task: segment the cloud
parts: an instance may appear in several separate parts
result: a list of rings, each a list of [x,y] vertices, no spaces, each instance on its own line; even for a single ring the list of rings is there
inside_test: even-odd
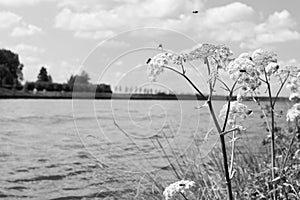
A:
[[[255,13],[254,9],[251,7],[245,4],[237,2],[236,2],[223,6],[217,7],[206,10],[204,16],[204,21],[201,23],[204,23],[206,27],[212,27],[221,26],[225,24],[236,22],[240,22],[242,21],[249,20]]]
[[[231,41],[237,42],[243,40],[251,35],[251,30],[254,25],[253,20],[254,20],[255,12],[253,8],[245,4],[236,2],[214,8],[210,8],[196,16],[193,22],[196,24],[196,32],[200,33],[199,35],[202,37],[215,40],[220,42]]]
[[[60,8],[68,8],[72,10],[79,11],[85,11],[91,9],[95,9],[93,8],[98,7],[96,1],[98,0],[75,0],[77,1],[71,0],[61,0],[57,2],[57,7]],[[107,3],[103,0],[102,0],[102,5]],[[113,2],[112,0],[111,2]]]
[[[18,15],[9,11],[0,11],[0,28],[9,28],[14,25],[17,24],[18,24],[21,20],[23,18]]]
[[[235,2],[216,7],[209,8],[205,9],[205,1],[188,1],[180,0],[176,1],[170,0],[147,0],[143,1],[103,0],[100,5],[96,0],[81,0],[77,1],[65,0],[58,3],[58,7],[60,10],[55,19],[55,27],[60,29],[72,31],[75,38],[90,39],[106,39],[123,31],[143,27],[155,27],[177,31],[185,33],[198,40],[206,40],[225,43],[228,42],[234,42],[242,48],[251,49],[259,47],[268,46],[277,43],[300,39],[300,34],[296,29],[297,24],[295,20],[287,10],[274,12],[265,18],[261,13],[257,13],[252,7],[244,3]],[[199,10],[197,14],[192,13],[193,10]]]
[[[11,34],[11,36],[16,37],[29,36],[37,34],[42,33],[42,29],[41,28],[31,24],[26,24],[24,23],[20,26],[18,26],[14,28]]]
[[[9,6],[21,6],[28,5],[26,6],[30,5],[30,6],[34,5],[38,3],[45,2],[58,1],[56,0],[0,0],[0,5]]]
[[[269,16],[267,20],[264,22],[259,24],[254,27],[254,37],[253,37],[247,42],[241,43],[241,47],[244,48],[256,48],[266,44],[276,43],[280,42],[284,42],[294,40],[299,40],[300,38],[300,33],[292,29],[296,28],[297,23],[296,22],[291,16],[291,14],[286,10],[284,10],[280,12],[275,12]]]
[[[180,0],[176,1],[170,0],[146,0],[133,3],[130,1],[121,1],[110,3],[116,6],[110,6],[104,3],[100,4],[96,4],[92,7],[86,3],[81,5],[84,9],[82,10],[78,9],[78,5],[66,0],[64,4],[60,3],[61,10],[56,17],[55,22],[55,27],[57,28],[74,31],[75,37],[82,36],[81,38],[89,38],[96,39],[104,37],[107,37],[106,34],[110,36],[112,34],[107,34],[108,32],[117,33],[122,31],[139,27],[144,27],[153,24],[153,22],[163,25],[165,20],[178,20],[181,14],[187,12],[191,13],[193,9],[199,9],[202,5],[201,1],[190,1]],[[95,32],[95,34],[91,34],[90,32]]]
[[[22,18],[22,17],[12,12],[8,11],[0,11],[0,29],[6,29],[14,27],[11,33],[11,36],[15,37],[24,36],[34,35],[35,34],[43,32],[41,28],[31,24],[26,23]]]
[[[40,61],[41,63],[41,59],[38,57],[32,56],[28,56],[20,55],[20,62],[24,64],[25,66],[34,64],[35,65],[39,63]]]
[[[45,52],[45,49],[32,45],[23,43],[19,43],[21,44],[14,45],[10,45],[5,47],[7,49],[9,49],[16,53],[20,55],[28,56],[32,57],[30,56],[41,54]],[[32,60],[34,59],[30,59],[28,60]]]
[[[37,46],[30,45],[21,43],[22,44],[19,44],[12,48],[15,50],[15,51],[19,53],[20,52],[24,53],[25,54],[40,53],[44,53],[45,51],[45,49],[37,47]]]

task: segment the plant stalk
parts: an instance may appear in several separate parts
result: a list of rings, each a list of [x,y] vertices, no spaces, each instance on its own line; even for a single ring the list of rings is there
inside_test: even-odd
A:
[[[212,118],[219,134],[221,144],[221,148],[223,157],[223,161],[225,176],[227,188],[228,194],[228,198],[229,200],[233,200],[233,198],[231,182],[229,171],[227,155],[226,148],[225,139],[225,135],[221,134],[222,132],[221,128],[220,127],[214,112],[213,107],[211,101],[208,101],[207,103],[209,107],[210,112],[212,116]]]
[[[203,94],[197,87],[189,78],[189,77],[173,68],[168,66],[164,66],[164,68],[168,69],[184,77],[190,84],[198,93],[202,98],[206,100],[209,108],[210,113],[212,117],[214,123],[219,134],[221,144],[221,148],[223,157],[223,161],[225,176],[226,183],[227,187],[228,195],[228,200],[233,200],[233,198],[231,182],[229,171],[227,155],[226,148],[225,140],[225,136],[226,135],[222,134],[222,130],[220,126],[214,111],[213,106],[211,101],[213,89],[213,84],[209,83],[210,89],[210,93],[208,97]],[[210,67],[207,58],[205,59],[205,63],[207,66],[209,75],[210,77]]]
[[[233,200],[233,198],[231,182],[228,164],[227,154],[226,149],[225,136],[226,135],[222,134],[222,130],[220,126],[214,111],[211,99],[214,88],[214,83],[213,85],[211,80],[209,82],[210,89],[210,93],[207,102],[213,121],[219,134],[221,144],[221,148],[223,157],[223,161],[225,176],[226,183],[227,187],[228,197],[229,200]],[[204,62],[207,66],[209,79],[210,78],[211,78],[211,72],[209,62],[207,58],[205,58]]]
[[[276,165],[275,160],[275,126],[274,111],[274,107],[272,99],[272,95],[271,88],[266,72],[265,71],[265,75],[268,92],[269,97],[269,101],[271,109],[271,170],[272,180],[274,180],[275,176],[275,169]],[[277,199],[276,194],[276,186],[274,182],[273,187],[273,199],[275,200]]]

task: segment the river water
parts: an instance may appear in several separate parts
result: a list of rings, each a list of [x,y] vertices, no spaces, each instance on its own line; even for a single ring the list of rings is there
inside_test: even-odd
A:
[[[158,170],[168,165],[159,145],[163,147],[167,156],[174,150],[178,155],[187,152],[195,146],[194,140],[200,141],[196,144],[201,151],[201,157],[205,158],[206,155],[217,142],[217,138],[215,134],[208,133],[213,126],[206,108],[195,109],[204,103],[200,101],[142,101],[108,100],[25,100],[0,100],[0,198],[7,199],[49,199],[53,200],[76,199],[130,199],[134,197],[139,180],[143,173]],[[264,130],[258,107],[252,103],[248,105],[255,111],[254,117],[246,121],[245,125],[249,130],[245,138],[255,145],[260,145]],[[285,112],[289,105],[284,102],[279,102],[278,107]],[[225,102],[218,101],[213,104],[217,112]]]

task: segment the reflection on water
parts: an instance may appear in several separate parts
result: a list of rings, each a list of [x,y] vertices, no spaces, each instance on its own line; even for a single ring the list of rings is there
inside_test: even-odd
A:
[[[0,145],[0,198],[13,199],[99,199],[108,198],[127,199],[134,196],[141,172],[158,170],[167,165],[165,156],[170,156],[172,150],[179,155],[187,152],[195,146],[194,140],[199,142],[203,158],[217,141],[217,136],[211,133],[203,143],[204,136],[212,126],[208,112],[205,108],[200,110],[194,108],[203,103],[199,101],[142,101],[78,100],[73,102],[69,100],[0,100],[0,107]],[[249,132],[247,138],[253,142],[259,143],[263,135],[258,135],[259,129],[264,129],[258,115],[245,125],[249,127],[255,125],[256,129]],[[158,139],[168,155],[163,155],[157,141]],[[224,102],[216,102],[215,107],[217,111]],[[286,110],[287,104],[280,103],[281,109]],[[250,105],[258,111],[254,104]],[[168,138],[167,142],[164,138]]]

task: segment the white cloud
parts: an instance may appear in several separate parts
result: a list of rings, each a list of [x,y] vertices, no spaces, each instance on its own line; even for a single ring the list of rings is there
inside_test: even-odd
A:
[[[58,1],[56,0],[0,0],[0,5],[9,6],[17,6],[30,5],[34,5],[38,3],[45,2]]]
[[[194,31],[199,37],[203,38],[212,39],[221,42],[226,42],[231,41],[238,42],[243,40],[246,38],[251,36],[252,30],[254,26],[253,20],[255,19],[255,12],[253,8],[245,4],[237,2],[235,2],[227,5],[213,8],[210,8],[203,12],[195,16],[189,23],[196,25],[190,29],[195,29]]]
[[[292,29],[295,28],[297,24],[295,20],[291,17],[291,14],[286,10],[284,10],[280,12],[276,12],[270,15],[266,21],[255,26],[253,32],[254,30],[254,36],[247,42],[242,43],[241,46],[243,48],[256,48],[264,45],[273,43],[284,42],[294,40],[299,40],[300,38],[300,33],[295,30]]]
[[[112,34],[107,34],[109,31],[113,33],[139,27],[144,27],[155,22],[162,25],[166,19],[178,20],[181,14],[188,12],[190,13],[195,9],[200,9],[202,5],[201,1],[190,1],[180,0],[176,1],[170,0],[146,0],[134,3],[125,1],[112,2],[115,6],[111,7],[104,4],[95,4],[92,8],[91,5],[84,4],[80,5],[86,8],[78,11],[78,5],[65,1],[70,3],[60,4],[62,9],[56,17],[55,22],[55,27],[58,28],[75,31],[75,36],[85,36],[81,38],[92,38],[97,39],[103,37],[107,37],[106,34],[110,36]],[[97,32],[94,34],[90,34],[90,32]]]
[[[12,12],[8,11],[0,11],[0,29],[6,29],[14,27],[10,35],[14,37],[23,36],[28,36],[43,32],[41,28],[31,24],[26,23],[22,18],[22,17]]]
[[[60,0],[59,2],[58,0],[57,7],[60,8],[68,8],[72,10],[79,11],[85,11],[90,9],[94,9],[96,5],[96,7],[98,7],[96,3],[97,0],[75,0],[77,1],[71,0]],[[102,0],[102,4],[106,3]]]
[[[40,62],[41,62],[40,58],[38,57],[32,56],[28,56],[20,55],[20,62],[24,64],[25,66],[34,64],[35,65],[39,63]]]
[[[20,26],[18,26],[14,28],[11,34],[11,36],[16,37],[29,36],[37,34],[42,33],[42,29],[41,28],[31,24],[26,24],[24,23]]]
[[[30,45],[21,43],[22,44],[19,44],[12,48],[17,52],[21,52],[26,54],[39,53],[44,53],[45,51],[45,49],[37,47],[37,46]]]
[[[250,6],[246,4],[238,2],[234,2],[223,6],[209,8],[205,10],[203,6],[205,1],[164,0],[126,1],[120,0],[102,1],[101,4],[94,1],[81,0],[77,2],[69,0],[65,0],[57,5],[61,9],[56,17],[55,22],[55,27],[62,29],[73,31],[75,37],[89,39],[106,39],[122,31],[127,30],[144,27],[156,27],[166,29],[174,30],[185,33],[199,40],[212,40],[218,42],[234,42],[240,45],[241,48],[247,48],[251,49],[270,44],[300,39],[300,34],[296,29],[296,22],[288,11],[275,12],[266,18],[262,13],[258,13]],[[199,10],[199,14],[192,14],[192,10]]]
[[[229,23],[235,22],[239,22],[251,19],[251,18],[255,13],[254,9],[251,7],[245,4],[237,2],[235,2],[224,6],[212,8],[206,10],[203,23],[204,23],[206,27],[210,27],[223,26]]]
[[[18,15],[14,13],[7,11],[0,11],[0,28],[8,28],[14,25],[19,23],[21,20],[23,18]]]
[[[16,53],[20,55],[29,56],[29,59],[27,60],[35,60],[30,58],[34,55],[41,54],[45,52],[45,49],[35,46],[23,43],[21,43],[16,45],[9,45],[4,47],[7,49],[9,49]]]

